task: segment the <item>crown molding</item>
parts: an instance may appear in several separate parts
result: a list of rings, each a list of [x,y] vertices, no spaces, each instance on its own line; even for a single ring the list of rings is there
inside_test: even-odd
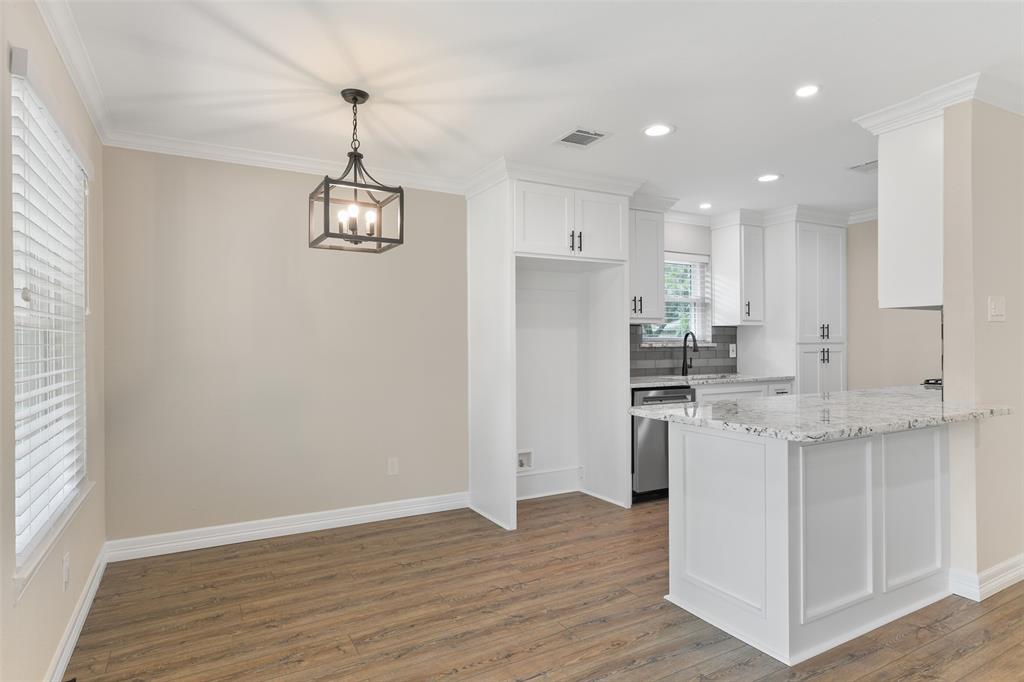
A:
[[[503,180],[526,180],[578,189],[603,192],[632,197],[643,183],[643,180],[632,178],[612,178],[605,176],[546,168],[516,161],[501,157],[483,168],[472,176],[463,186],[464,193],[468,196],[472,196]]]
[[[630,199],[629,205],[631,209],[648,211],[658,213],[666,213],[679,201],[678,198],[653,195],[636,192]]]
[[[710,227],[714,229],[742,224],[744,225],[759,226],[763,225],[763,217],[761,212],[748,209],[741,209],[710,217]]]
[[[109,116],[99,81],[74,17],[68,0],[37,0],[35,4],[49,32],[57,50],[82,101],[101,141],[105,141],[109,128]]]
[[[346,161],[320,159],[207,143],[200,143],[174,138],[117,131],[108,134],[104,142],[107,146],[272,169],[303,173],[320,176],[329,175],[336,176],[345,168]],[[399,171],[369,166],[371,173],[390,185],[447,193],[464,194],[465,183],[455,179]]]
[[[849,220],[849,213],[831,210],[805,205],[794,205],[792,206],[765,212],[763,222],[764,226],[800,222],[839,227],[845,227]]]
[[[873,207],[850,212],[847,224],[852,225],[877,220],[878,218],[878,211],[877,207]]]
[[[669,222],[702,227],[711,227],[711,215],[700,214],[678,211],[667,211],[665,214],[665,221]]]
[[[955,104],[976,99],[1018,114],[1024,112],[1024,92],[1020,87],[1003,82],[981,73],[973,73],[904,101],[854,119],[856,123],[873,134],[877,135],[942,116],[944,109]]]

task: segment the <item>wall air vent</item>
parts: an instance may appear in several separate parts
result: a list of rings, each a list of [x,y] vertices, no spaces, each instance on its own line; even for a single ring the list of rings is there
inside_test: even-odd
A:
[[[876,159],[849,167],[848,170],[849,170],[866,174],[873,174],[877,173],[878,163]]]
[[[578,128],[569,132],[560,138],[557,142],[573,148],[585,148],[601,140],[607,136],[607,133],[600,132],[592,130]]]

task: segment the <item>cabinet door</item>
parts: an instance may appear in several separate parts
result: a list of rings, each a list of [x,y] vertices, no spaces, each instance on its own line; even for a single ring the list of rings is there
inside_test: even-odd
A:
[[[620,196],[579,190],[574,193],[574,210],[573,223],[577,238],[576,250],[575,254],[587,258],[615,260],[627,260],[629,255],[628,198]]]
[[[566,188],[517,180],[515,190],[514,231],[516,252],[556,255],[570,255],[574,253],[569,242],[573,219],[573,191]]]
[[[742,289],[740,318],[742,323],[763,323],[764,295],[764,232],[762,227],[742,225],[741,230],[741,261],[742,265],[741,282]]]
[[[711,265],[713,320],[713,325],[732,326],[740,324],[741,300],[741,273],[739,256],[741,245],[739,225],[711,229]]]
[[[814,225],[797,224],[797,269],[796,276],[797,334],[799,343],[821,343],[824,336],[818,316],[819,306],[819,232]]]
[[[661,322],[664,317],[664,218],[662,214],[645,211],[630,210],[630,248],[629,252],[630,274],[630,302],[631,320],[639,322]]]
[[[818,227],[817,260],[818,281],[817,312],[817,325],[825,325],[825,338],[827,342],[842,343],[846,342],[846,291],[846,232],[845,228],[827,227]]]
[[[806,346],[797,346],[798,355],[796,383],[796,392],[800,394],[815,393],[820,392],[820,380],[821,370],[823,366],[822,357],[823,346],[817,345],[810,345]]]
[[[845,348],[841,346],[825,346],[826,354],[826,362],[821,365],[820,374],[819,391],[823,393],[846,390],[846,373]]]

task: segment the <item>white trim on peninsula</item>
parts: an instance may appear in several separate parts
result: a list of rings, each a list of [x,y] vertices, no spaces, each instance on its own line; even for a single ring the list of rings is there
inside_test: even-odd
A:
[[[112,562],[160,555],[346,526],[464,508],[469,507],[468,492],[448,494],[408,499],[272,518],[107,541],[106,547],[107,562]]]

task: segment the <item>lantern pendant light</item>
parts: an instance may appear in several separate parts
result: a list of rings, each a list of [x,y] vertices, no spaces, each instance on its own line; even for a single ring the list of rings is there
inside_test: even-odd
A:
[[[404,239],[404,190],[399,186],[385,186],[368,173],[363,163],[363,155],[359,150],[357,108],[369,99],[368,93],[358,89],[348,88],[341,91],[342,98],[352,105],[352,137],[347,167],[338,179],[328,176],[309,194],[309,247],[316,248],[373,253],[381,253],[402,244]]]

